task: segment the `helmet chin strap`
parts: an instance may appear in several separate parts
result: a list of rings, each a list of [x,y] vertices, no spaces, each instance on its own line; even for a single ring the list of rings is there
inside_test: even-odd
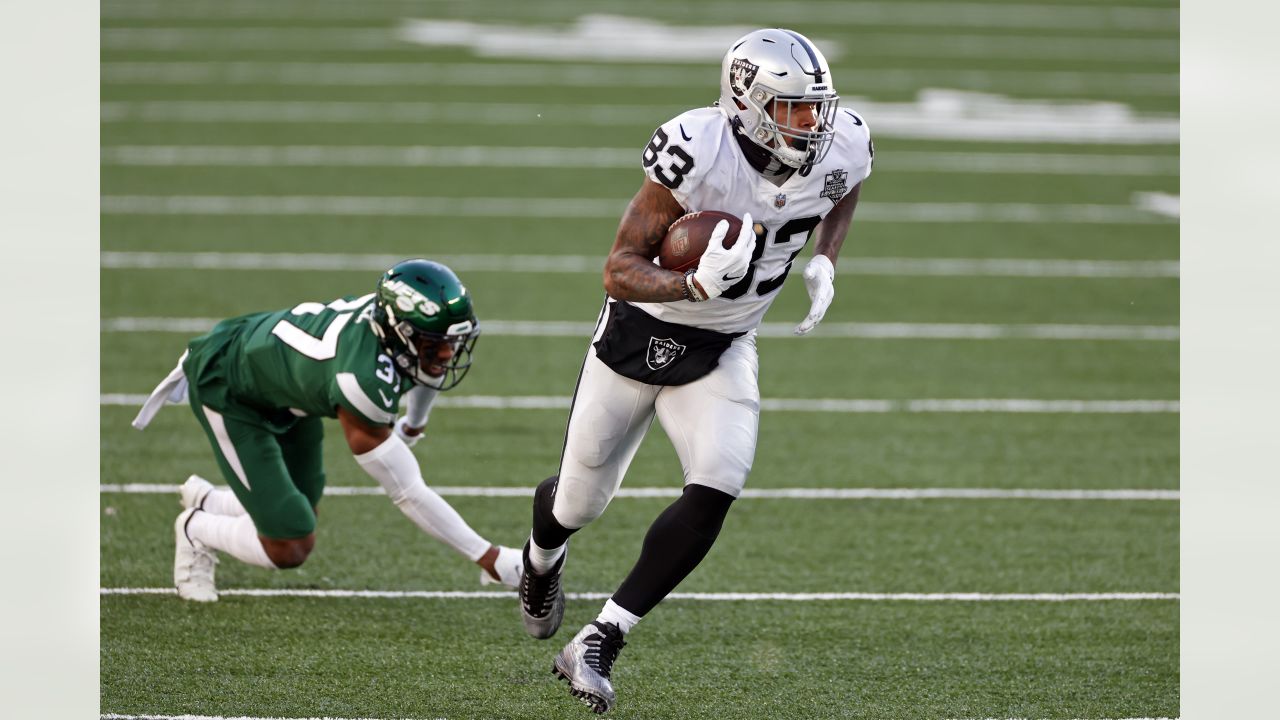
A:
[[[741,119],[734,117],[732,123],[734,137],[751,167],[766,177],[778,177],[788,175],[796,169],[784,163],[772,152],[756,143],[746,136],[742,129]]]

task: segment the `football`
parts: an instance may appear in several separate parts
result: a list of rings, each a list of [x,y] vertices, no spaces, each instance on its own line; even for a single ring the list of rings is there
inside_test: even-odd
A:
[[[669,228],[659,250],[658,260],[661,267],[681,272],[697,267],[699,260],[707,248],[712,234],[717,224],[722,220],[729,220],[730,226],[723,243],[725,247],[731,247],[736,241],[742,225],[741,219],[731,214],[710,210],[690,213],[678,218]]]

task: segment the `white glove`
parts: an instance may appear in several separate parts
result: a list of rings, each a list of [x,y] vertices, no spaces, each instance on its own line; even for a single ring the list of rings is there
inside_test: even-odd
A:
[[[423,436],[422,428],[412,428],[418,432],[410,435],[407,431],[410,427],[407,416],[401,416],[394,425],[394,434],[402,440],[407,445],[411,447]]]
[[[834,267],[826,255],[817,254],[807,264],[803,272],[804,283],[811,299],[811,309],[802,322],[794,328],[795,335],[804,335],[811,331],[823,318],[834,297]]]
[[[693,276],[709,299],[719,296],[726,290],[745,276],[754,248],[755,235],[751,216],[748,212],[742,218],[741,230],[734,245],[727,249],[722,245],[730,226],[727,220],[722,220],[716,225],[706,249],[700,259],[698,267]]]

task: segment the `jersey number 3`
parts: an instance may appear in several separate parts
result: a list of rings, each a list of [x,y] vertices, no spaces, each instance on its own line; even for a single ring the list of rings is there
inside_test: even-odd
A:
[[[659,159],[659,153],[664,151],[678,162],[674,162],[664,168],[661,164],[653,170],[654,174],[660,182],[670,189],[674,189],[680,186],[684,180],[684,176],[694,168],[694,159],[679,145],[668,145],[669,137],[660,126],[656,131],[642,155],[642,164],[646,169],[655,165]]]

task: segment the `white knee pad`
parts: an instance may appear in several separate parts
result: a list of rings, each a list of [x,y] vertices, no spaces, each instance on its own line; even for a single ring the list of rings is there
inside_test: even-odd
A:
[[[615,473],[613,477],[605,477],[598,473],[589,473],[585,476],[561,475],[552,509],[553,516],[563,527],[575,529],[582,528],[600,516],[608,506],[619,482]]]

